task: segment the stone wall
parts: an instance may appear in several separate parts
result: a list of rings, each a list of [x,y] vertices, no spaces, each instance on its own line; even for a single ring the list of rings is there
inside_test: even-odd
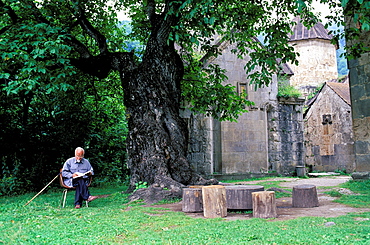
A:
[[[222,68],[227,70],[227,74],[228,80],[224,83],[230,84],[236,87],[237,91],[246,91],[249,100],[253,101],[255,105],[248,108],[249,112],[244,114],[239,117],[238,122],[229,122],[225,121],[220,123],[221,137],[219,142],[221,151],[221,164],[222,162],[221,172],[225,174],[244,173],[259,173],[268,171],[268,151],[267,128],[267,117],[265,107],[266,103],[276,103],[277,86],[276,75],[270,85],[271,86],[259,88],[255,90],[254,85],[250,85],[250,82],[245,73],[244,68],[249,57],[242,59],[238,58],[232,51],[236,47],[233,45],[223,46],[222,55],[211,62],[218,64]]]
[[[362,55],[358,59],[349,61],[348,63],[348,67],[350,71],[350,81],[351,103],[352,107],[353,129],[355,140],[356,171],[363,172],[370,171],[370,53],[368,52]],[[346,43],[348,46],[352,46],[358,43],[368,48],[370,47],[370,31],[362,31],[357,39]],[[359,28],[358,23],[354,23],[352,18],[346,18],[346,28]]]
[[[187,121],[189,133],[188,153],[187,157],[193,169],[198,173],[204,176],[208,176],[216,172],[215,165],[217,166],[217,157],[214,156],[214,152],[216,151],[214,143],[214,135],[218,135],[220,133],[214,130],[213,119],[205,117],[201,114],[194,114],[189,110],[185,109],[180,112],[180,115]]]
[[[334,171],[339,170],[349,172],[353,172],[355,168],[354,143],[352,128],[351,107],[340,97],[328,85],[324,85],[313,104],[309,109],[305,117],[305,132],[306,154],[306,165],[309,166],[311,171]]]
[[[267,165],[268,155],[267,140],[266,115],[265,111],[257,110],[242,115],[239,119],[238,123],[232,122],[222,122],[221,127],[222,163],[222,173],[227,173],[227,174],[244,172],[245,173],[267,172]]]
[[[295,172],[296,166],[304,166],[304,153],[305,151],[304,146],[303,129],[304,131],[303,122],[303,109],[304,99],[294,99],[296,98],[285,99],[281,98],[277,107],[268,107],[268,126],[269,148],[269,165],[268,169],[283,175],[293,175]]]
[[[220,122],[210,118],[206,118],[201,115],[194,115],[184,109],[182,116],[188,120],[190,137],[188,159],[197,172],[204,175],[214,174],[248,176],[252,173],[261,174],[272,172],[287,175],[293,175],[296,166],[301,166],[303,159],[303,137],[302,110],[303,100],[277,102],[277,76],[273,76],[272,81],[268,87],[263,87],[256,90],[246,77],[244,67],[249,57],[240,59],[230,51],[236,47],[226,44],[220,46],[221,55],[215,59],[210,59],[208,63],[216,63],[222,68],[227,70],[228,79],[225,83],[235,86],[238,91],[246,91],[249,99],[256,104],[247,108],[249,112],[239,116],[238,122]],[[274,131],[270,131],[271,127],[275,127]],[[274,121],[273,125],[268,124]]]
[[[365,53],[361,58],[349,62],[350,76],[350,82],[352,102],[353,129],[355,137],[356,170],[357,171],[370,171],[370,53]]]

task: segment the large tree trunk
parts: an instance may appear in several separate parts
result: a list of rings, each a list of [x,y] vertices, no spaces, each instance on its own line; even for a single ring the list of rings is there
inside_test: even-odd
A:
[[[122,84],[124,91],[124,103],[126,107],[129,131],[129,135],[127,140],[128,164],[131,176],[129,191],[134,191],[136,183],[147,182],[150,188],[141,189],[132,194],[131,199],[143,199],[148,202],[152,202],[167,198],[182,196],[182,186],[190,184],[217,184],[216,180],[206,180],[195,172],[191,167],[186,157],[187,153],[188,135],[186,122],[179,116],[181,94],[180,85],[184,70],[183,63],[176,51],[173,43],[169,42],[169,36],[173,26],[177,23],[179,17],[172,15],[166,15],[170,8],[181,3],[174,1],[167,1],[162,14],[156,14],[155,1],[151,0],[145,5],[151,28],[149,40],[146,44],[146,49],[140,64],[136,65],[133,58],[133,53],[109,53],[106,38],[94,28],[86,18],[82,9],[79,23],[95,40],[99,45],[100,56],[93,56],[83,44],[73,37],[68,41],[80,52],[80,59],[71,59],[71,63],[83,71],[98,77],[104,78],[108,75],[111,69],[118,70],[121,75]]]
[[[170,191],[172,197],[181,197],[181,186],[189,184],[207,184],[218,183],[214,180],[207,181],[193,171],[186,157],[187,153],[188,135],[187,126],[184,120],[179,116],[180,102],[180,84],[183,74],[183,63],[172,45],[167,45],[167,40],[162,40],[154,33],[148,43],[142,63],[132,72],[125,75],[123,83],[129,130],[129,135],[127,144],[128,154],[128,165],[131,172],[130,191],[135,187],[135,183],[146,182],[156,188],[148,188],[133,195],[131,199],[147,199],[145,195],[152,191],[157,192],[161,188]]]

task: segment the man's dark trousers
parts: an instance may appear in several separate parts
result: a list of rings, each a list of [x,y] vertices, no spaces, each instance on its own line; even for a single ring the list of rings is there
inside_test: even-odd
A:
[[[75,198],[75,205],[81,205],[83,201],[88,199],[90,195],[87,185],[87,184],[89,180],[88,178],[84,178],[80,177],[80,178],[73,179],[73,185],[76,189]]]

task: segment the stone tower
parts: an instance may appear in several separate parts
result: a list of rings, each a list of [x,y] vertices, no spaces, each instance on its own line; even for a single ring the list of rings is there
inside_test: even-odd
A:
[[[300,18],[296,17],[293,21],[297,24],[292,29],[293,33],[290,39],[290,43],[300,55],[297,59],[298,59],[300,65],[288,64],[294,73],[294,74],[290,79],[290,84],[299,89],[305,97],[310,93],[315,91],[316,88],[321,86],[325,82],[333,79],[337,79],[338,75],[336,59],[336,52],[337,46],[331,43],[332,36],[328,34],[328,30],[324,28],[323,24],[319,22],[309,29],[302,24]]]

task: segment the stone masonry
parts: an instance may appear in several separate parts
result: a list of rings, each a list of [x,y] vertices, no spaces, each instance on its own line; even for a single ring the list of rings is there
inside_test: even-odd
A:
[[[272,172],[285,175],[293,175],[297,165],[304,165],[303,160],[304,153],[303,142],[303,130],[302,111],[303,101],[290,103],[278,101],[277,96],[278,83],[277,76],[273,76],[273,80],[268,87],[263,87],[256,90],[246,77],[244,67],[249,57],[240,59],[230,51],[235,47],[227,43],[220,46],[221,56],[215,59],[210,59],[208,64],[215,63],[227,71],[227,83],[233,85],[238,92],[247,91],[248,100],[254,101],[255,105],[248,107],[249,112],[240,116],[237,122],[220,122],[211,118],[206,118],[201,115],[195,115],[185,110],[182,116],[188,120],[190,134],[189,153],[188,158],[195,170],[202,175],[216,174],[231,175],[235,174],[244,175],[252,173],[265,173]]]
[[[337,47],[331,43],[332,36],[328,34],[328,30],[319,22],[309,29],[302,24],[300,18],[295,18],[294,20],[297,24],[292,29],[293,33],[289,42],[294,48],[295,52],[299,53],[297,59],[299,63],[298,65],[292,64],[288,64],[294,73],[290,80],[290,84],[299,89],[305,97],[316,90],[316,88],[321,86],[326,81],[337,79],[338,76],[336,58],[336,51]]]
[[[313,100],[309,108],[305,114],[305,133],[306,155],[306,164],[314,171],[332,171],[341,170],[349,173],[354,171],[355,167],[354,142],[349,92],[349,83],[327,82]]]
[[[348,61],[348,66],[350,70],[350,81],[351,101],[352,107],[353,129],[355,140],[356,172],[370,172],[370,52],[362,54],[358,59]],[[351,42],[347,42],[347,46],[352,46],[360,42],[365,47],[370,48],[370,31],[362,31],[358,39]],[[358,23],[354,23],[351,18],[347,18],[346,28],[352,27],[357,28],[361,27]]]
[[[352,104],[353,129],[355,136],[356,171],[370,171],[370,52],[362,55],[359,59],[350,61],[349,63],[350,75],[350,80]],[[369,31],[368,35],[370,35]]]
[[[294,175],[297,166],[305,166],[304,156],[305,154],[304,141],[304,137],[303,133],[304,129],[303,118],[303,111],[304,99],[294,98],[284,99],[286,98],[280,98],[277,108],[271,108],[268,112],[268,124],[269,146],[269,170],[270,170],[283,175]]]

